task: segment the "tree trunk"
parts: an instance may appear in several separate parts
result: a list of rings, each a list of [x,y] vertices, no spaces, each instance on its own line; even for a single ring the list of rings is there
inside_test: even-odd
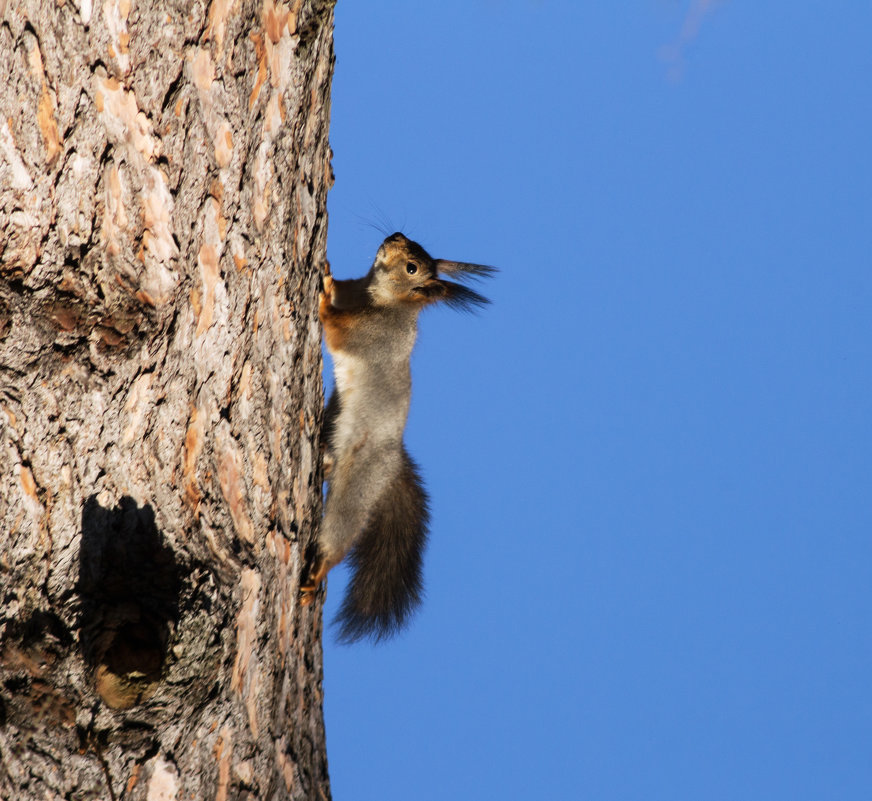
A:
[[[298,586],[303,556],[320,518],[321,351],[316,299],[326,243],[326,192],[332,180],[327,139],[332,68],[332,0],[0,0],[0,457],[0,799],[329,799],[321,698],[321,606],[299,607]]]

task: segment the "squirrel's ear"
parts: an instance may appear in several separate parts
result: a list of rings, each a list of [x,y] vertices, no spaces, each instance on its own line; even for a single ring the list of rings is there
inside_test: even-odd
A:
[[[497,269],[491,266],[462,262],[451,261],[436,259],[435,265],[438,272],[448,274],[455,276],[460,280],[464,280],[468,278],[485,278],[498,271]]]
[[[451,281],[443,280],[439,280],[443,290],[441,300],[451,307],[462,311],[473,312],[491,302],[487,298],[463,285]]]

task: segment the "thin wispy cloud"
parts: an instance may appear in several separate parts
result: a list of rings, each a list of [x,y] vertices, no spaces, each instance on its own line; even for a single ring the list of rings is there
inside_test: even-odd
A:
[[[660,48],[659,56],[668,66],[668,77],[673,80],[680,80],[684,72],[686,50],[698,37],[704,21],[709,17],[715,8],[721,4],[721,0],[692,0],[684,17],[679,33],[674,41]]]

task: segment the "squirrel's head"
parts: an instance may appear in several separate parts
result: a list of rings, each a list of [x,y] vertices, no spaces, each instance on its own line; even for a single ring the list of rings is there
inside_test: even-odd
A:
[[[441,301],[468,312],[489,302],[485,297],[461,284],[438,277],[440,273],[452,275],[460,280],[475,279],[489,276],[496,271],[494,267],[469,263],[434,259],[418,244],[398,232],[386,238],[377,252],[371,272],[370,292],[375,302],[384,305],[415,304],[420,306]]]

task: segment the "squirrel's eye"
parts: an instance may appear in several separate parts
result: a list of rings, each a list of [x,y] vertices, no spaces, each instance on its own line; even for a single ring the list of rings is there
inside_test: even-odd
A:
[[[417,265],[412,262],[408,262],[406,266],[406,270],[408,274],[412,275],[416,273],[418,269]]]

